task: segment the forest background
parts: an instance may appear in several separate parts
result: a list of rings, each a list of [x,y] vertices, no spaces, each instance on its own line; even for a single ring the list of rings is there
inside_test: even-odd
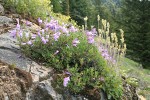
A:
[[[127,48],[126,57],[131,59],[139,63],[142,67],[150,69],[150,0],[51,0],[52,7],[54,12],[56,13],[60,13],[69,16],[76,21],[79,26],[84,25],[84,19],[87,15],[88,19],[88,25],[89,29],[92,25],[93,26],[97,28],[97,14],[98,16],[99,14],[102,19],[107,19],[109,23],[110,21],[111,27],[110,33],[115,31],[118,35],[119,37],[119,29],[123,29],[125,32],[125,41],[127,44]]]

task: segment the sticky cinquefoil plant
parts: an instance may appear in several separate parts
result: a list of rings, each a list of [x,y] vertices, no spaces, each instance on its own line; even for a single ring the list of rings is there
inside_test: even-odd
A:
[[[99,51],[97,47],[94,45],[95,43],[96,30],[94,28],[90,31],[86,30],[85,32],[81,32],[72,25],[62,24],[60,25],[58,21],[53,19],[53,18],[48,22],[43,22],[39,17],[39,20],[38,18],[39,24],[44,24],[44,28],[39,30],[36,34],[33,34],[29,32],[25,32],[21,27],[19,23],[19,19],[18,22],[17,27],[13,30],[11,31],[11,35],[18,38],[19,44],[23,52],[28,56],[38,61],[42,62],[48,67],[53,67],[57,72],[57,73],[61,74],[61,77],[59,77],[61,83],[58,85],[63,85],[64,88],[68,88],[70,92],[77,93],[81,93],[81,91],[85,90],[85,91],[90,88],[98,90],[103,89],[108,95],[110,100],[112,98],[117,99],[121,98],[122,92],[122,84],[120,80],[115,74],[111,68],[107,67],[107,64],[105,59]]]

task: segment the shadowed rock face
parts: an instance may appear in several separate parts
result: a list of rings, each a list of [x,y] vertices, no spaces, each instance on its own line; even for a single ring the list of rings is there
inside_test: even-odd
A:
[[[32,78],[30,73],[26,72],[25,71],[18,68],[16,68],[13,66],[8,65],[3,63],[0,61],[0,100],[25,100],[26,96],[26,92],[28,91],[29,87],[31,87],[32,83]]]

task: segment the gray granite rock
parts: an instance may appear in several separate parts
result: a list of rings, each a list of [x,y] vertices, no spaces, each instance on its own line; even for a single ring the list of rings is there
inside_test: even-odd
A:
[[[4,8],[0,3],[0,15],[3,15],[4,13]]]
[[[51,84],[51,79],[47,79],[49,80],[45,80],[41,82],[38,84],[36,90],[35,88],[35,92],[31,95],[33,96],[31,96],[32,100],[63,100],[63,99],[62,95],[58,94],[54,89]]]
[[[78,96],[72,95],[67,91],[64,89],[63,93],[59,94],[61,93],[57,93],[61,91],[56,91],[56,89],[52,86],[52,82],[50,82],[54,79],[50,78],[49,79],[42,81],[41,82],[37,84],[37,86],[30,94],[30,100],[89,100],[83,96],[79,96],[78,94]]]
[[[9,33],[3,33],[5,34],[1,34],[0,37],[0,60],[4,62],[12,65],[16,65],[18,67],[27,71],[31,71],[29,72],[31,73],[33,78],[33,82],[37,82],[41,79],[47,77],[52,70],[51,68],[45,68],[45,67],[38,64],[32,60],[27,57],[26,57],[22,54],[18,45],[17,44],[17,40],[16,38],[12,38]]]
[[[12,23],[14,21],[12,19],[5,16],[0,16],[0,24],[7,24],[5,25]]]
[[[29,59],[28,59],[21,56],[21,51],[20,53],[19,46],[15,44],[18,42],[16,42],[17,40],[11,37],[9,33],[4,33],[6,34],[1,34],[0,37],[0,60],[9,64],[13,64],[21,68],[26,70],[27,69],[27,65],[32,63],[31,62]]]

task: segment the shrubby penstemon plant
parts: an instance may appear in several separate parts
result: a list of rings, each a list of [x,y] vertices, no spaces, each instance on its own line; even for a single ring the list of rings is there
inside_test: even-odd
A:
[[[97,50],[99,49],[95,46],[95,38],[97,33],[96,29],[86,30],[84,32],[78,31],[80,30],[70,24],[60,23],[52,17],[48,23],[48,21],[44,21],[39,18],[38,21],[40,25],[44,25],[44,29],[39,29],[37,33],[35,34],[28,32],[24,30],[20,27],[19,21],[16,22],[18,22],[17,26],[14,30],[10,31],[13,36],[18,38],[19,44],[23,52],[28,56],[38,61],[42,62],[48,67],[52,67],[58,72],[56,73],[62,74],[60,78],[58,79],[62,80],[60,84],[60,87],[62,83],[64,87],[69,89],[71,92],[75,93],[79,93],[84,90],[85,91],[90,87],[97,89],[97,90],[102,89],[111,97],[115,99],[121,98],[122,90],[121,86],[122,84],[120,80],[107,65],[106,61],[110,57],[108,52],[105,47],[105,45],[102,46],[101,50]]]

